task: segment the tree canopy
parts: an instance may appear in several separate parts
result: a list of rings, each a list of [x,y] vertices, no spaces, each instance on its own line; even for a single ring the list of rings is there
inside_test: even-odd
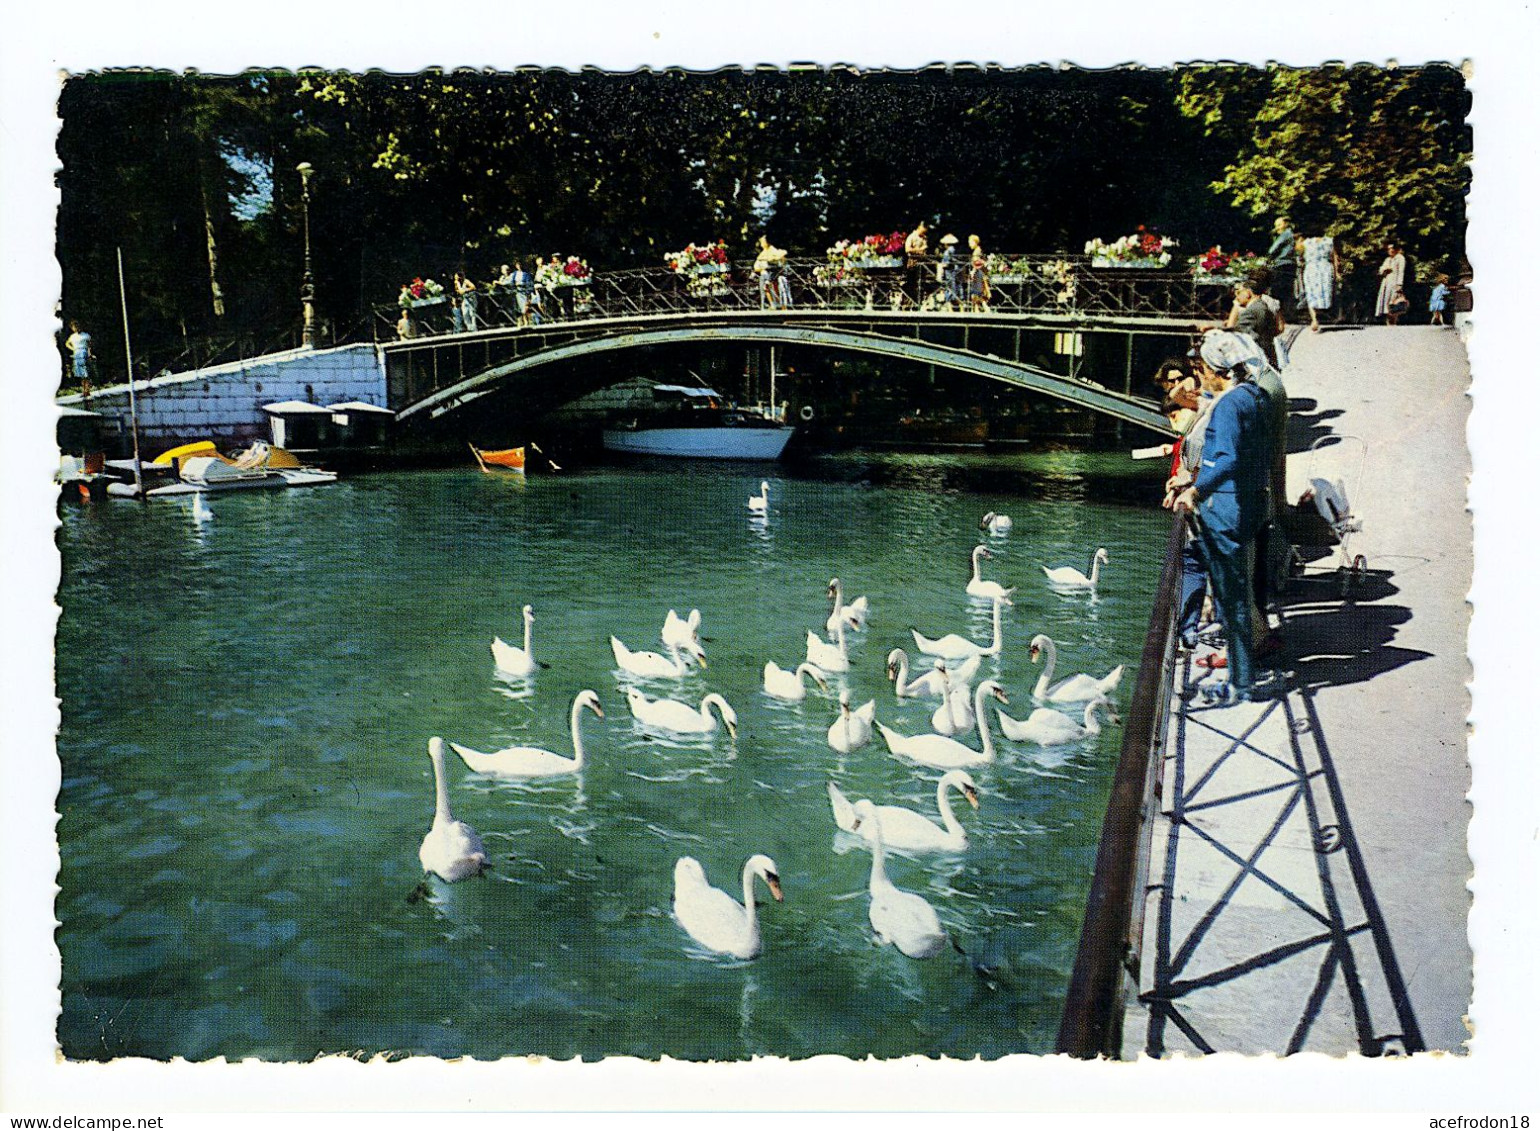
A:
[[[1006,252],[1078,251],[1090,237],[1113,238],[1142,224],[1175,237],[1193,254],[1212,244],[1262,250],[1271,213],[1324,209],[1322,222],[1352,258],[1397,235],[1420,258],[1450,262],[1462,253],[1470,145],[1463,78],[1454,68],[1195,68],[1179,70],[935,67],[913,73],[805,67],[784,71],[584,71],[254,72],[232,76],[126,71],[73,76],[61,91],[59,253],[64,278],[63,315],[94,330],[102,357],[112,352],[119,323],[115,250],[123,248],[137,349],[156,367],[205,360],[215,342],[237,355],[295,341],[304,238],[297,163],[311,163],[310,222],[319,311],[337,338],[367,332],[370,307],[391,300],[402,281],[462,269],[481,279],[517,257],[581,254],[598,270],[661,265],[663,252],[722,237],[744,259],[761,231],[795,255],[817,255],[838,239],[909,228],[919,219]]]

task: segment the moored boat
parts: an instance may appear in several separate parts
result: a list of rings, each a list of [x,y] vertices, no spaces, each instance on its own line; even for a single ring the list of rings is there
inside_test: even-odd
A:
[[[636,415],[614,419],[603,431],[603,448],[614,452],[658,456],[750,460],[774,460],[780,458],[796,429],[783,423],[769,411],[744,409],[727,404],[721,394],[710,388],[667,385],[654,385],[655,408]]]

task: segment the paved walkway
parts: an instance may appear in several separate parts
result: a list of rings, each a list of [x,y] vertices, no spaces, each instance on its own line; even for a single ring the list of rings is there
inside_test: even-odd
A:
[[[1351,553],[1366,558],[1367,571],[1344,593],[1338,548],[1318,548],[1285,600],[1284,696],[1220,711],[1187,704],[1184,695],[1209,674],[1188,660],[1179,676],[1149,874],[1140,1001],[1130,1005],[1124,1031],[1126,1056],[1203,1051],[1364,1053],[1463,1050],[1473,962],[1467,941],[1468,819],[1466,602],[1473,566],[1471,522],[1465,510],[1469,458],[1464,440],[1469,370],[1463,345],[1451,329],[1375,327],[1300,334],[1285,378],[1292,402],[1288,497],[1297,500],[1312,476],[1343,479],[1362,530],[1349,538]],[[1361,437],[1365,446],[1343,440],[1309,451],[1324,436]]]

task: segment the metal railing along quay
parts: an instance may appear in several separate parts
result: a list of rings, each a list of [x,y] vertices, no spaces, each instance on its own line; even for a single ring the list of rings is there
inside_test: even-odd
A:
[[[483,286],[476,295],[474,328],[455,319],[455,303],[449,294],[415,302],[407,307],[417,336],[430,336],[472,329],[511,327],[537,319],[541,323],[644,315],[782,309],[942,311],[948,309],[945,290],[932,265],[926,268],[916,295],[911,279],[901,267],[838,267],[825,260],[785,260],[770,278],[733,266],[711,273],[677,273],[666,267],[595,273],[581,284],[526,289],[524,306],[512,286]],[[1010,269],[991,274],[988,312],[995,315],[1059,316],[1068,319],[1141,317],[1191,319],[1222,318],[1228,306],[1230,279],[1197,277],[1186,271],[1094,266],[1086,256],[1002,256]],[[395,337],[401,306],[377,306],[379,336]],[[949,309],[972,309],[965,295]],[[536,314],[529,314],[528,300],[538,294]]]
[[[1126,994],[1138,994],[1148,864],[1163,761],[1170,720],[1171,696],[1176,667],[1176,621],[1182,552],[1187,532],[1185,514],[1177,513],[1172,522],[1103,827],[1077,953],[1061,1016],[1055,1051],[1082,1058],[1120,1056]]]

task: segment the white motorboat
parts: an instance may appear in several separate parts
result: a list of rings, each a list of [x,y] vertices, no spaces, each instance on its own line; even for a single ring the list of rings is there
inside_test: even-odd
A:
[[[145,491],[146,497],[161,497],[241,489],[269,489],[321,485],[337,481],[337,473],[309,467],[242,466],[214,456],[197,456],[182,461],[180,481]]]
[[[606,450],[640,455],[770,461],[779,458],[795,432],[795,427],[783,423],[767,411],[730,406],[721,394],[709,388],[668,385],[653,386],[655,408],[633,416],[614,420],[603,430],[603,446]]]

